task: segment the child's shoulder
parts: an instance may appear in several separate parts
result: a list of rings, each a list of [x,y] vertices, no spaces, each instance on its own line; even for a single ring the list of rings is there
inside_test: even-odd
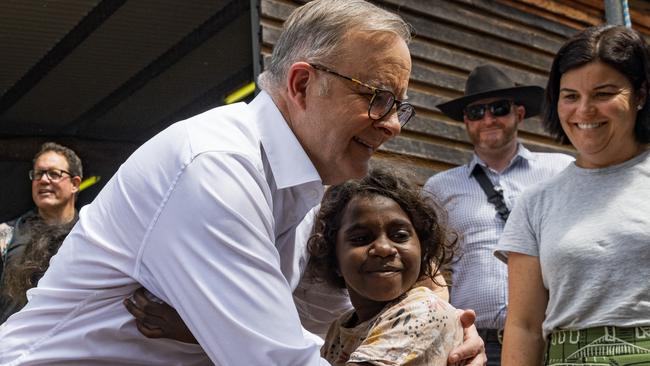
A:
[[[404,363],[413,361],[414,365],[446,365],[447,356],[452,349],[462,343],[462,328],[458,319],[457,311],[428,288],[419,287],[410,290],[394,302],[385,308],[371,328],[367,337],[351,356],[349,361],[360,362],[376,362],[387,359]]]
[[[412,317],[416,317],[421,321],[435,322],[439,324],[446,324],[450,326],[457,322],[458,316],[456,309],[451,305],[436,295],[434,291],[426,287],[415,287],[408,291],[401,297],[385,309],[381,316],[383,319],[399,317],[403,317],[405,321],[410,321]]]

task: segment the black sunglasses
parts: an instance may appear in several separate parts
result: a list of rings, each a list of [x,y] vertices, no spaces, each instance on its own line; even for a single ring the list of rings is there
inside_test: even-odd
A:
[[[373,94],[369,102],[368,113],[369,118],[373,120],[380,120],[390,113],[394,105],[396,105],[398,119],[401,127],[403,127],[415,114],[415,108],[408,102],[397,100],[394,94],[390,91],[374,87],[351,77],[346,76],[321,65],[309,63],[309,65],[318,70],[332,74],[339,77],[353,82],[369,89],[373,92]]]
[[[504,99],[484,104],[476,104],[465,107],[463,111],[466,118],[470,121],[476,121],[480,120],[485,116],[486,110],[489,110],[492,115],[496,117],[500,117],[505,116],[509,114],[511,110],[512,102],[509,100]]]

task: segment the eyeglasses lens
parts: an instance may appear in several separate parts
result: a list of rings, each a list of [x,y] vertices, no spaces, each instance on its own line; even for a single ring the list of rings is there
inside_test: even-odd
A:
[[[62,178],[63,175],[59,172],[54,170],[51,170],[46,172],[47,176],[53,181],[57,181]]]
[[[511,107],[511,102],[507,100],[500,100],[491,103],[485,104],[478,104],[469,106],[465,108],[465,114],[468,120],[473,121],[479,120],[483,118],[488,108],[493,116],[498,117],[504,116],[510,113]]]
[[[490,110],[493,115],[498,117],[503,116],[504,116],[510,113],[511,105],[510,101],[504,100],[502,101],[498,101],[491,104],[490,105]]]
[[[30,170],[29,172],[29,176],[30,180],[35,180],[37,181],[42,179],[43,175],[46,175],[50,181],[54,181],[55,182],[59,180],[63,177],[63,172],[61,172],[57,170],[51,170],[47,171],[39,170],[38,171]]]
[[[376,90],[372,99],[370,107],[369,114],[372,119],[379,119],[383,118],[387,114],[388,114],[393,105],[395,101],[393,94],[387,91],[380,90]]]
[[[391,92],[383,90],[377,89],[371,101],[369,112],[369,116],[373,119],[378,120],[383,118],[388,114],[389,114],[393,106],[396,102],[395,96]],[[413,106],[405,102],[399,103],[398,101],[397,114],[400,125],[403,126],[411,119],[415,112]]]
[[[406,103],[402,103],[399,107],[397,111],[399,121],[401,126],[403,127],[411,118],[414,114],[415,111],[412,105]]]

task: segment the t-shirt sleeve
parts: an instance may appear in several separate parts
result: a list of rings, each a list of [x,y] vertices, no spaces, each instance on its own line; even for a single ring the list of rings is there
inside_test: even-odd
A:
[[[393,306],[380,316],[369,331],[368,336],[362,343],[350,356],[348,362],[365,362],[381,366],[409,364],[436,365],[446,365],[449,352],[462,341],[462,329],[455,309],[428,291],[417,291],[415,294],[411,293],[402,301]]]
[[[494,254],[497,258],[507,263],[508,253],[512,252],[539,257],[539,245],[534,215],[535,211],[535,195],[538,190],[528,190],[522,194],[510,215],[495,249]]]

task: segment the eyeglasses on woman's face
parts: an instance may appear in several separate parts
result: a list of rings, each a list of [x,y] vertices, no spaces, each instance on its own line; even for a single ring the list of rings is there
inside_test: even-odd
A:
[[[400,126],[403,127],[415,114],[415,108],[408,102],[397,100],[395,94],[391,91],[374,87],[351,77],[343,75],[324,66],[310,63],[309,65],[318,70],[329,73],[336,76],[353,82],[371,90],[373,94],[370,100],[368,110],[368,117],[373,120],[380,120],[387,116],[392,110],[395,105]]]

